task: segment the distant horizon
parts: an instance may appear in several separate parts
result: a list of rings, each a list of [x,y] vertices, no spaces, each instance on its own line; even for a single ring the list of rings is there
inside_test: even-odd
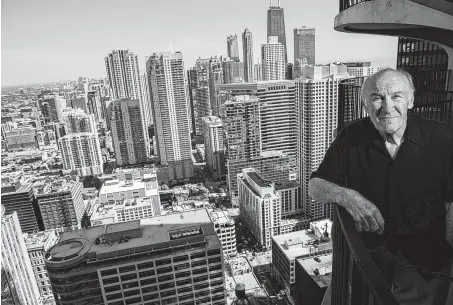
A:
[[[1,87],[18,86],[59,82],[63,80],[75,80],[79,77],[106,78],[104,59],[113,49],[128,49],[139,57],[139,70],[145,70],[145,58],[155,52],[179,51],[183,54],[185,71],[194,66],[196,59],[226,54],[226,36],[236,34],[238,38],[239,54],[242,62],[242,34],[246,27],[251,31],[253,38],[254,63],[260,55],[260,45],[266,42],[268,2],[253,0],[244,2],[239,0],[217,1],[214,6],[210,0],[179,1],[175,0],[159,1],[131,0],[126,4],[120,0],[96,1],[80,0],[76,3],[56,0],[2,0],[2,72]],[[340,33],[333,29],[334,18],[338,13],[338,2],[321,3],[304,0],[294,1],[284,0],[279,3],[284,10],[288,58],[288,62],[294,62],[294,40],[293,29],[304,26],[316,28],[316,63],[355,61],[370,61],[381,66],[396,67],[397,38],[374,35]]]

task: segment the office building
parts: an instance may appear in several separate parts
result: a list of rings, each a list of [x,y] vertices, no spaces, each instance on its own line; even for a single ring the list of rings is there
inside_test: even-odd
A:
[[[52,149],[57,149],[57,145],[56,136],[54,130],[48,129],[46,130],[40,130],[36,132],[36,139],[38,146],[39,150]]]
[[[342,64],[346,66],[346,67],[348,75],[352,77],[356,77],[369,76],[379,71],[381,67],[377,66],[372,66],[370,62],[348,62]]]
[[[333,210],[331,204],[323,204],[315,202],[308,194],[308,184],[310,179],[311,173],[317,169],[323,159],[325,153],[332,142],[337,128],[338,118],[338,99],[339,81],[346,75],[346,67],[342,65],[332,65],[325,66],[304,66],[304,77],[299,78],[296,82],[296,101],[299,108],[297,111],[299,126],[298,147],[300,160],[298,165],[299,173],[299,179],[302,189],[302,200],[305,214],[314,220],[333,217]]]
[[[143,99],[144,109],[145,119],[146,125],[147,127],[152,125],[153,123],[152,113],[151,100],[149,87],[148,76],[145,69],[145,71],[140,72],[141,82],[141,87]]]
[[[276,182],[275,185],[275,189],[279,195],[281,200],[281,213],[282,217],[297,215],[302,213],[303,209],[301,195],[301,188],[299,182],[292,180],[294,181],[290,181]]]
[[[153,201],[159,201],[158,192],[158,182],[155,170],[141,175],[137,175],[133,176],[126,174],[124,179],[116,179],[105,181],[100,190],[98,195],[100,203],[114,202],[123,200],[129,200],[139,198],[152,198]]]
[[[44,254],[58,241],[59,235],[54,229],[46,231],[28,234],[24,234],[23,236],[33,272],[43,304],[43,305],[50,304],[54,304],[54,297],[51,286],[49,277],[44,262]]]
[[[20,128],[15,128],[10,131],[6,131],[5,134],[7,150],[11,152],[26,149],[33,149],[38,147],[35,137],[36,133],[36,129],[31,127],[24,127]]]
[[[237,35],[235,35],[233,36],[232,34],[227,37],[227,57],[236,62],[240,62],[239,55],[238,40]]]
[[[223,127],[220,118],[212,116],[203,118],[203,138],[205,146],[206,154],[206,165],[208,169],[211,173],[214,179],[219,180],[225,180],[227,173],[226,166],[225,151],[224,140]]]
[[[280,197],[276,191],[272,182],[264,180],[253,168],[242,169],[242,173],[237,176],[238,184],[238,197],[241,219],[243,219],[244,223],[257,240],[259,244],[269,250],[271,246],[271,237],[279,234],[279,229],[281,217],[281,204]]]
[[[147,71],[149,80],[152,105],[152,109],[156,142],[155,148],[161,165],[170,167],[170,172],[175,174],[173,177],[175,181],[188,181],[192,179],[193,175],[193,168],[191,158],[191,145],[189,121],[188,101],[188,97],[184,74],[184,65],[182,53],[177,52],[175,53],[155,53],[147,59]]]
[[[98,91],[92,90],[86,92],[87,100],[87,106],[88,114],[92,114],[94,117],[96,123],[98,123],[105,119],[103,115],[102,107],[101,102],[101,97]],[[88,90],[88,83],[86,89]]]
[[[278,42],[282,44],[284,51],[283,50],[284,58],[284,63],[285,65],[288,59],[287,55],[286,38],[285,24],[284,17],[284,10],[280,7],[280,3],[278,3],[278,6],[272,6],[272,2],[267,12],[267,37],[276,36],[278,37]]]
[[[288,80],[292,80],[293,78],[293,71],[294,67],[293,63],[287,63],[285,67],[285,79]]]
[[[97,134],[97,129],[96,120],[94,114],[88,114],[83,111],[84,110],[78,109],[67,108],[63,110],[63,122],[66,135],[76,133],[90,133]]]
[[[285,80],[285,64],[286,66],[285,57],[285,50],[284,45],[278,42],[278,36],[269,36],[266,44],[261,44],[262,76],[263,81],[281,80]]]
[[[260,62],[254,65],[254,80],[257,82],[259,82],[263,80],[262,73],[262,65]],[[258,61],[260,61],[260,58],[258,58]]]
[[[35,190],[36,197],[44,224],[44,229],[47,230],[65,227],[76,227],[80,224],[84,211],[84,206],[81,192],[82,186],[78,176],[66,176],[59,179],[50,178],[41,185],[37,186]]]
[[[111,133],[113,140],[116,162],[118,166],[138,164],[147,162],[147,156],[149,147],[147,133],[142,122],[143,113],[141,109],[139,100],[123,99],[116,100],[111,103],[108,110],[109,114]]]
[[[50,122],[59,123],[62,119],[62,109],[66,107],[66,99],[50,92],[51,91],[45,92],[41,92],[45,94],[40,94],[38,97],[38,105],[41,111],[43,117],[46,124]]]
[[[222,60],[223,84],[238,83],[242,83],[244,80],[244,62],[240,62],[234,61],[228,58]]]
[[[148,132],[147,128],[149,124],[146,120],[146,113],[145,102],[142,89],[140,72],[138,62],[138,56],[128,50],[113,50],[105,59],[106,73],[111,92],[111,96],[112,100],[123,99],[138,100],[141,114],[140,121],[142,125],[141,129],[143,130],[145,142],[147,147],[146,151],[149,152],[148,136]]]
[[[1,212],[1,247],[2,269],[2,303],[9,300],[14,304],[41,305],[42,303],[40,295],[28,255],[17,213],[5,214],[5,210],[2,205]],[[6,286],[7,298],[3,297],[3,287]]]
[[[95,176],[103,174],[103,162],[99,140],[97,133],[75,133],[73,134],[69,134],[63,137],[58,140],[58,146],[62,157],[64,168],[67,170],[75,170],[79,176]]]
[[[308,65],[316,65],[315,56],[315,28],[307,27],[303,27],[299,28],[294,28],[294,60],[296,61],[297,59],[301,60],[306,59]]]
[[[333,223],[329,220],[314,222],[310,223],[310,229],[293,232],[272,237],[272,270],[278,282],[283,286],[288,293],[294,296],[294,286],[296,274],[295,271],[296,260],[303,258],[313,258],[320,255],[332,253],[331,228]]]
[[[244,81],[247,82],[252,82],[254,81],[253,72],[254,74],[253,52],[253,37],[251,32],[246,28],[242,35],[243,56],[244,68]]]
[[[226,303],[224,285],[224,268],[222,246],[215,232],[214,227],[206,210],[193,211],[121,223],[91,227],[81,230],[63,233],[58,244],[46,252],[45,263],[48,268],[54,294],[60,296],[59,305],[71,304],[76,298],[78,303],[89,304],[194,304],[196,301],[203,304],[222,305]],[[76,273],[69,271],[76,268]]]
[[[235,223],[229,212],[226,210],[216,210],[208,212],[212,222],[214,223],[214,227],[220,242],[222,245],[223,253],[224,257],[235,256],[237,255],[237,253]]]
[[[32,184],[17,181],[13,181],[10,185],[2,185],[1,192],[1,202],[6,214],[12,214],[13,212],[17,212],[17,216],[19,220],[22,232],[29,233],[43,229],[39,224],[40,222],[40,213],[37,207],[33,190]]]

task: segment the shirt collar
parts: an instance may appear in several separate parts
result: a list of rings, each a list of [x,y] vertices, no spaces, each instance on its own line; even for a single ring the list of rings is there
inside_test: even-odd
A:
[[[407,116],[407,122],[406,129],[404,135],[404,139],[415,143],[424,147],[426,143],[421,128],[422,122],[420,121],[420,117],[409,112]],[[366,136],[362,140],[362,144],[367,145],[373,143],[377,143],[383,141],[383,139],[379,132],[371,121],[370,117],[365,118],[365,124],[371,129],[370,133],[366,133]]]

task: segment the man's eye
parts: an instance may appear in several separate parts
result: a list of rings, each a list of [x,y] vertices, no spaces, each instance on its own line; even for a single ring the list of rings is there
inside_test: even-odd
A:
[[[391,98],[395,99],[399,99],[403,97],[400,95],[395,95]]]
[[[381,97],[377,96],[372,96],[371,99],[373,101],[380,101],[381,99]]]

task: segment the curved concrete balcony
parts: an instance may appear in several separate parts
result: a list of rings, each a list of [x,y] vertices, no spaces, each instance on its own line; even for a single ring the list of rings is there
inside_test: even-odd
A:
[[[447,47],[453,49],[453,0],[388,0],[340,0],[340,12],[335,18],[335,22],[334,26],[335,30],[342,32],[385,35],[390,36],[399,36],[430,41]]]

